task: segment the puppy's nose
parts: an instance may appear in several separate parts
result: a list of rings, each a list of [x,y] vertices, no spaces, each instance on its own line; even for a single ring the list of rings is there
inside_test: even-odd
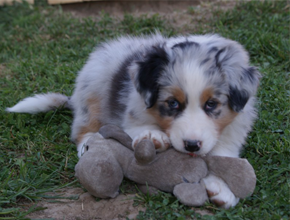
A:
[[[186,140],[184,141],[185,149],[190,152],[194,152],[199,151],[202,145],[202,142],[198,140]]]

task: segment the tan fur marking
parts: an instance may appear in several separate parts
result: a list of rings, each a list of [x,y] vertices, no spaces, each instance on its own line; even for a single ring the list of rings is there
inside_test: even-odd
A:
[[[213,118],[214,123],[215,123],[219,134],[221,134],[221,133],[225,127],[231,123],[237,115],[238,113],[230,109],[228,105],[224,106],[222,106],[219,103],[217,108],[221,111],[220,117],[216,119]],[[204,105],[209,99],[213,97],[214,93],[212,88],[208,88],[204,90],[200,97],[200,100],[201,106],[205,106]]]
[[[218,194],[219,193],[215,193],[208,190],[206,190],[208,195],[210,198]]]
[[[166,132],[171,125],[173,118],[169,117],[161,117],[159,112],[157,108],[157,105],[154,105],[153,107],[147,110],[147,112],[153,116],[155,118],[156,122],[160,128],[161,128],[163,132]]]
[[[186,101],[186,96],[184,92],[178,87],[173,87],[172,89],[172,93],[174,97],[175,97],[178,102],[179,100],[179,103],[185,103]]]
[[[140,141],[137,139],[134,144],[133,146],[134,148],[135,149],[137,145]]]
[[[87,101],[87,105],[88,109],[89,118],[88,122],[86,126],[81,127],[79,131],[76,139],[78,144],[79,143],[80,143],[83,137],[86,133],[93,132],[98,132],[99,128],[102,126],[98,119],[97,119],[100,112],[99,102],[98,98],[94,97],[93,98],[89,98]]]
[[[154,139],[152,140],[155,147],[155,149],[157,149],[162,148],[162,145],[158,140]]]
[[[213,97],[214,93],[212,89],[210,88],[206,88],[208,89],[205,89],[202,93],[200,97],[200,102],[203,107],[204,105],[209,99]]]
[[[211,201],[216,205],[216,206],[221,207],[226,204],[225,202],[217,199],[215,199]]]
[[[157,123],[164,133],[165,132],[171,127],[172,120],[173,122],[173,117],[164,117],[160,116],[160,114],[156,103],[153,107],[147,110],[149,114],[151,114],[155,119]],[[184,92],[178,87],[170,87],[169,89],[171,94],[172,94],[171,98],[173,97],[178,101],[181,103],[185,103],[186,99],[186,96]],[[167,105],[167,103],[164,103],[164,105]]]
[[[219,134],[221,134],[221,133],[225,127],[231,123],[238,114],[238,113],[230,109],[229,106],[224,106],[222,110],[222,116],[221,114],[220,118],[214,120],[214,122],[216,125],[218,129]]]

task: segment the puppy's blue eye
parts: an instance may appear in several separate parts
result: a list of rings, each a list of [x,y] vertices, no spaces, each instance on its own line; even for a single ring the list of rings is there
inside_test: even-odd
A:
[[[179,102],[175,100],[171,100],[167,102],[169,103],[168,104],[170,108],[174,109],[178,109],[179,107]]]
[[[208,100],[205,104],[205,109],[206,111],[210,111],[214,110],[217,106],[218,103],[216,101],[212,100]]]

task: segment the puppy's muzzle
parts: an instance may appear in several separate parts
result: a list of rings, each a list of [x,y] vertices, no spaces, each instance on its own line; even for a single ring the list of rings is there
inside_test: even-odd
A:
[[[184,143],[185,149],[190,152],[194,152],[199,151],[202,145],[202,142],[198,140],[185,140]]]

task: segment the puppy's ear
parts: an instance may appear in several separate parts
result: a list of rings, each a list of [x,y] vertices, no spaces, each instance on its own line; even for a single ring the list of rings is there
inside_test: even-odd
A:
[[[241,111],[244,107],[249,99],[251,97],[255,95],[259,84],[259,80],[261,77],[260,73],[253,67],[247,67],[241,71],[242,76],[240,76],[239,84],[235,85],[234,83],[230,83],[229,92],[229,104],[232,109],[237,112]]]
[[[216,66],[224,76],[229,85],[229,105],[234,111],[239,112],[243,109],[250,97],[254,96],[256,93],[261,75],[254,67],[249,66],[249,58],[247,53],[240,44],[230,41],[231,43],[223,48],[217,51],[217,54],[215,56]]]
[[[144,53],[144,54],[140,55],[138,60],[133,63],[129,69],[129,72],[132,79],[137,90],[141,95],[144,99],[147,108],[151,108],[157,100],[159,91],[160,84],[159,86],[158,80],[163,73],[165,69],[169,62],[169,57],[164,47],[162,46],[154,46]]]

